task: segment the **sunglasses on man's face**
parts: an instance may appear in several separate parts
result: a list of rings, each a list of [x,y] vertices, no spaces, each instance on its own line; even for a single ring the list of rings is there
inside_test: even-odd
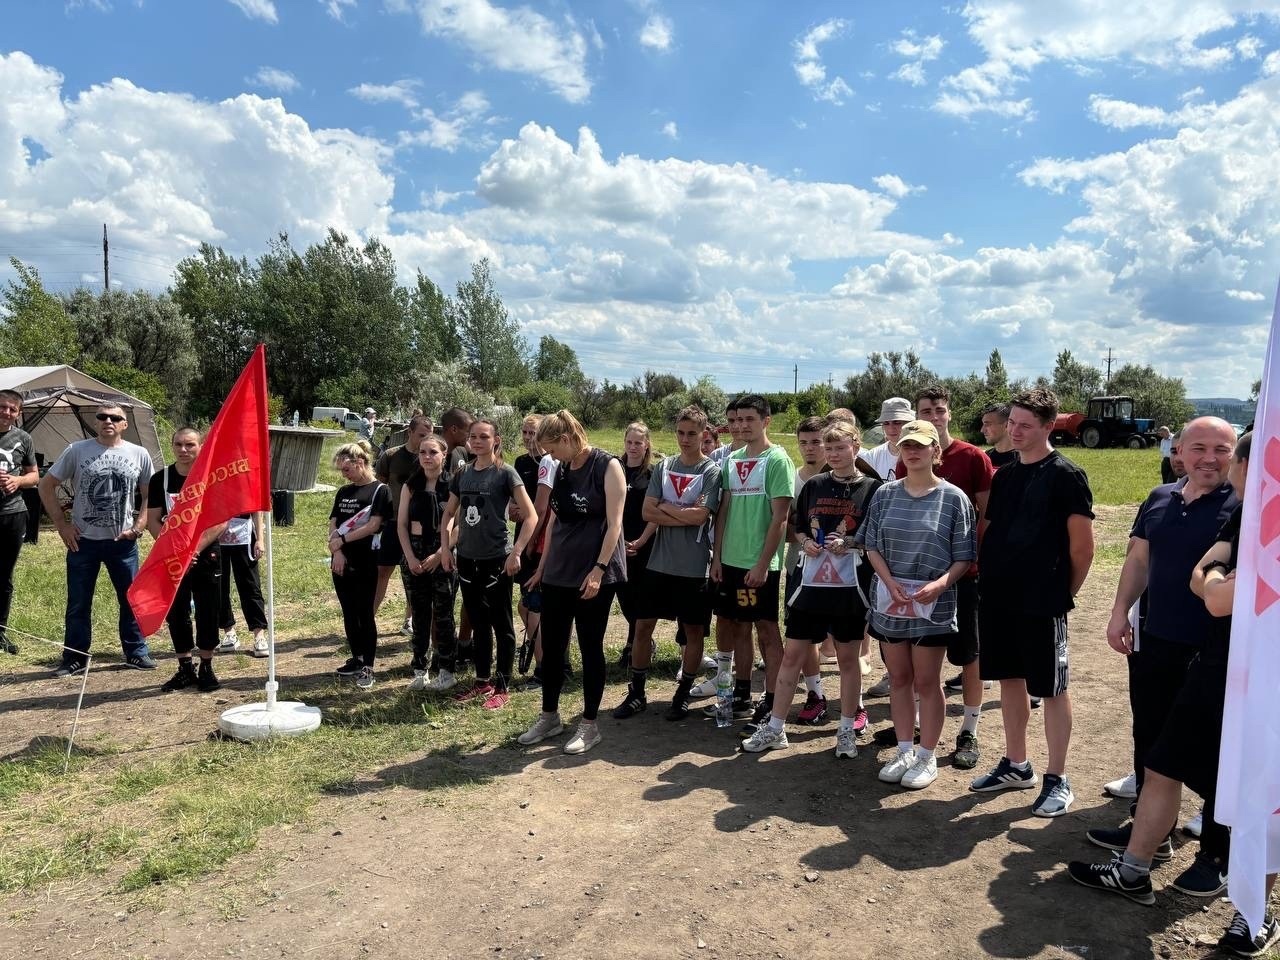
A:
[[[95,418],[101,422],[109,421],[115,423],[120,423],[125,421],[126,417],[122,415],[115,415],[104,413],[98,413]]]

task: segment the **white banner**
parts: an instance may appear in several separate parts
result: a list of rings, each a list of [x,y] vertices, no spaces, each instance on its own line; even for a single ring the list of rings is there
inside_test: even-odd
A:
[[[1280,689],[1280,355],[1280,294],[1272,321],[1255,421],[1246,486],[1238,562],[1216,804],[1218,821],[1232,827],[1229,896],[1256,934],[1264,920],[1266,874],[1280,871],[1280,716],[1275,700]]]

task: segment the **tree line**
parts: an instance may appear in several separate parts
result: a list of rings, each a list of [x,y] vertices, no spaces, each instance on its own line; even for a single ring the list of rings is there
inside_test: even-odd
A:
[[[360,244],[332,229],[324,240],[298,250],[283,232],[253,262],[206,243],[178,264],[167,290],[96,293],[84,288],[58,296],[45,290],[36,269],[11,259],[16,276],[0,292],[0,365],[70,364],[145,400],[175,423],[213,418],[256,343],[267,344],[273,414],[287,418],[295,409],[304,421],[316,405],[407,411],[420,406],[432,414],[453,405],[486,412],[502,404],[521,412],[573,409],[587,425],[668,424],[680,408],[694,402],[721,418],[727,397],[710,376],[688,383],[669,373],[648,369],[625,384],[587,377],[572,346],[546,335],[531,347],[497,291],[487,259],[478,261],[450,293],[420,271],[404,285],[390,250],[376,237]],[[800,419],[841,405],[851,408],[863,423],[873,422],[887,396],[913,397],[919,388],[939,381],[949,389],[957,427],[969,431],[984,407],[1031,386],[1051,386],[1063,400],[1063,410],[1080,410],[1102,389],[1102,372],[1062,350],[1049,377],[1010,379],[998,350],[992,351],[983,374],[941,378],[914,352],[871,352],[863,370],[848,377],[841,388],[817,384],[799,393],[769,393],[777,430],[791,430]],[[1126,364],[1111,377],[1110,392],[1134,395],[1139,414],[1176,426],[1192,415],[1181,380],[1161,376],[1150,366]]]

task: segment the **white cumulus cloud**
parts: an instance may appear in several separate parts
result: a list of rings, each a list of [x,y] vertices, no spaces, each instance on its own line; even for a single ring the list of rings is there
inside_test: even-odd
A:
[[[646,20],[639,35],[639,41],[641,45],[659,51],[666,52],[671,48],[673,41],[673,31],[671,19],[661,14],[653,13]]]
[[[673,140],[679,140],[679,134],[677,125],[675,121],[667,121],[662,128],[662,133],[669,138]]]
[[[912,194],[925,192],[926,188],[922,186],[915,186],[908,184],[895,174],[886,174],[872,178],[873,182],[885,193],[895,198],[901,198]]]
[[[300,83],[292,73],[278,68],[262,66],[254,76],[245,79],[246,84],[280,93],[287,93],[292,92],[299,88]]]
[[[587,38],[570,20],[557,23],[528,6],[502,7],[485,0],[392,0],[392,9],[413,8],[425,34],[445,38],[458,44],[484,63],[500,70],[534,77],[568,102],[579,103],[588,99],[592,86],[586,71]]]
[[[407,108],[412,109],[418,106],[417,90],[421,85],[421,81],[411,78],[404,78],[393,82],[385,84],[364,82],[348,90],[350,94],[363,101],[370,103],[382,103],[391,102],[398,103]]]
[[[278,22],[278,14],[273,0],[228,0],[250,19],[256,19],[273,24]]]
[[[844,79],[838,75],[829,80],[819,52],[820,45],[841,36],[849,25],[845,20],[834,18],[823,22],[793,42],[793,69],[798,79],[819,100],[841,105],[854,93]]]

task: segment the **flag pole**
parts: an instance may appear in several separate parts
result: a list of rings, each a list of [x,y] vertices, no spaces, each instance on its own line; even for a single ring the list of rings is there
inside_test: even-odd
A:
[[[265,688],[266,700],[266,708],[269,712],[275,710],[278,685],[276,678],[276,648],[274,594],[273,535],[274,520],[272,513],[268,512],[265,528],[265,555],[267,563],[267,596],[268,642],[268,676]]]

